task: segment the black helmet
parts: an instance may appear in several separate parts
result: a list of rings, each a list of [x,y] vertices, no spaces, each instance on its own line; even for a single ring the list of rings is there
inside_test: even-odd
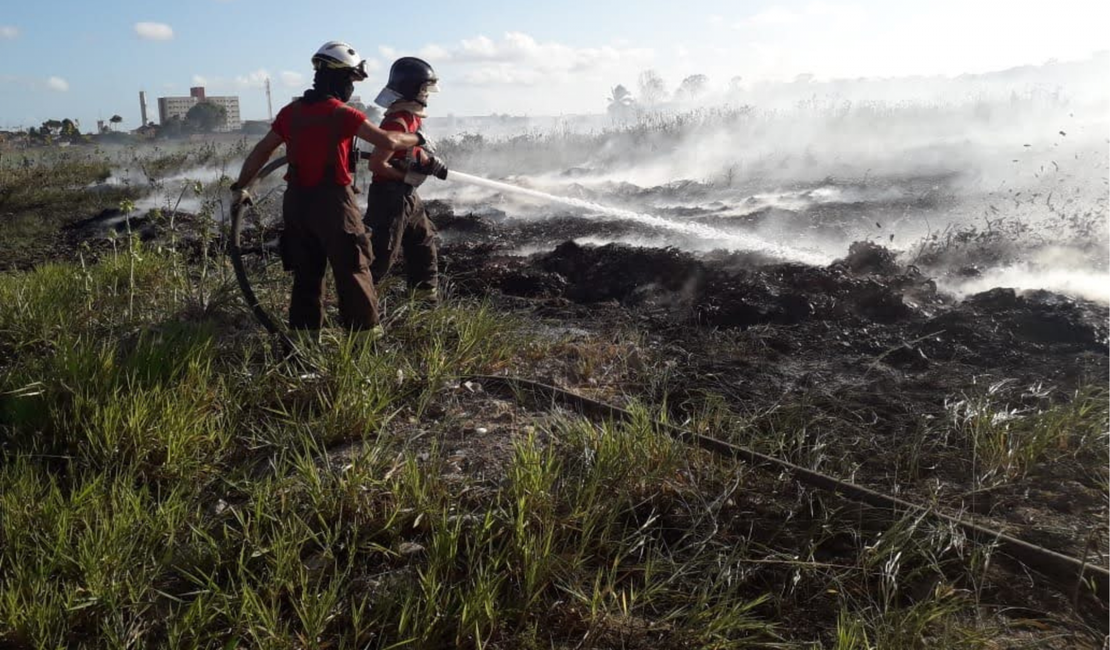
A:
[[[437,92],[437,77],[432,67],[424,60],[414,57],[404,57],[395,61],[391,67],[386,87],[407,100],[425,103],[424,98],[420,97],[423,92]]]

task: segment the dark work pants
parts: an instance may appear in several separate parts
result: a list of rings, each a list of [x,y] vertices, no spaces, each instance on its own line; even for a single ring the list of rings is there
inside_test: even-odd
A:
[[[371,270],[375,283],[381,282],[396,260],[399,254],[403,253],[406,278],[410,288],[427,289],[436,288],[438,272],[437,265],[436,230],[426,214],[422,201],[411,186],[398,182],[371,183],[368,192],[368,205],[366,215],[366,226],[370,229],[374,257]]]
[[[379,323],[378,303],[369,268],[373,257],[369,239],[350,188],[329,184],[306,188],[290,184],[285,194],[283,206],[284,228],[281,241],[282,258],[286,269],[293,272],[293,285],[290,298],[289,323],[293,329],[319,329],[324,322],[323,297],[327,264],[331,264],[336,287],[341,322],[347,329],[358,330],[373,328]]]

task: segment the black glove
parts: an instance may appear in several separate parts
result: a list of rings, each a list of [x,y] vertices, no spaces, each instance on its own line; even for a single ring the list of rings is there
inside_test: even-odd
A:
[[[243,205],[249,205],[253,204],[253,197],[247,189],[239,186],[237,182],[230,186],[233,207],[240,207]]]
[[[444,163],[433,155],[426,155],[426,160],[419,162],[415,165],[414,171],[429,176],[434,176],[441,180],[446,180],[448,173],[448,169],[445,163]]]

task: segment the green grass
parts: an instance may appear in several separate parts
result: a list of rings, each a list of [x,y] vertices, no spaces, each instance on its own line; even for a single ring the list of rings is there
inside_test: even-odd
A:
[[[1106,386],[1084,384],[1066,399],[1040,403],[1033,407],[1021,404],[1023,398],[1028,403],[1028,395],[1018,396],[1004,384],[997,384],[977,395],[967,396],[948,405],[952,430],[957,442],[966,448],[973,466],[971,470],[979,483],[988,485],[1021,477],[1042,465],[1068,458],[1100,459],[1105,457],[1107,444],[1110,439],[1107,426],[1110,415]]]
[[[918,519],[869,521],[792,486],[677,444],[654,424],[667,407],[637,406],[636,420],[618,425],[539,416],[516,428],[498,476],[453,479],[441,443],[409,443],[399,432],[418,425],[427,440],[454,426],[442,416],[445,386],[464,374],[516,371],[560,359],[566,374],[610,392],[624,376],[637,375],[653,392],[666,382],[635,341],[572,343],[534,338],[524,323],[485,302],[452,298],[430,310],[388,294],[387,338],[369,345],[335,330],[305,351],[309,365],[286,364],[239,304],[226,260],[143,247],[125,239],[95,262],[41,265],[0,279],[0,647],[500,648],[984,647],[1007,623],[976,608],[989,550],[968,550],[948,531],[930,529]],[[952,437],[984,457],[1002,434],[1013,473],[1105,444],[1103,394],[1090,390],[994,431],[974,420]],[[830,456],[832,423],[797,404],[737,418],[721,400],[706,399],[690,426],[701,431],[731,430],[748,443],[806,465],[841,470],[843,459]],[[170,169],[185,162],[172,152],[158,164]]]
[[[341,647],[543,645],[555,629],[569,640],[596,635],[702,640],[722,647],[773,638],[770,625],[751,611],[763,598],[737,592],[738,586],[698,579],[682,542],[666,541],[658,515],[676,507],[673,490],[659,488],[678,473],[685,454],[647,422],[600,429],[576,420],[557,425],[558,445],[540,445],[533,436],[517,439],[505,478],[481,501],[461,499],[438,471],[442,454],[421,457],[381,434],[401,412],[419,416],[447,378],[494,370],[530,349],[513,322],[481,303],[453,302],[433,310],[397,309],[388,340],[370,348],[338,334],[312,350],[313,376],[282,366],[259,335],[245,331],[228,340],[216,321],[183,319],[185,290],[174,292],[173,260],[147,251],[138,257],[122,253],[92,266],[48,265],[31,272],[0,276],[0,344],[6,352],[0,372],[0,426],[4,439],[0,478],[0,641],[18,647],[167,645],[194,648],[238,642],[254,647],[307,647],[338,641]],[[354,441],[359,452],[342,467],[329,463],[328,448]],[[216,282],[227,269],[216,268],[208,277]]]
[[[769,550],[749,543],[721,513],[737,470],[677,444],[653,425],[654,414],[643,408],[634,423],[601,426],[565,418],[514,439],[502,476],[475,484],[448,480],[438,444],[422,454],[387,432],[394,422],[421,417],[446,381],[461,374],[494,371],[538,353],[519,324],[481,303],[452,300],[434,310],[396,304],[387,339],[368,348],[336,332],[312,350],[313,373],[283,366],[254,328],[236,329],[246,315],[236,312],[189,319],[188,291],[173,282],[198,282],[198,273],[173,274],[174,260],[148,251],[134,258],[123,252],[94,266],[48,265],[29,273],[0,275],[0,347],[6,352],[0,374],[0,643],[13,647],[457,647],[747,647],[779,644],[790,630],[774,613],[797,604],[779,585],[744,576]],[[874,644],[889,638],[926,640],[967,612],[969,599],[945,595],[909,609],[865,594],[882,592],[882,574],[893,570],[872,550],[847,574],[810,585],[842,585],[852,599],[822,596],[844,611],[844,634]],[[206,277],[220,283],[227,270],[219,263]],[[339,462],[329,450],[354,449]],[[916,558],[910,534],[900,536]]]

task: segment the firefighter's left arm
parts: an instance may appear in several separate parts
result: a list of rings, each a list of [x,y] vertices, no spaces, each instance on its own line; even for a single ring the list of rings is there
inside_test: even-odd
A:
[[[282,137],[272,130],[251,150],[244,162],[237,181],[232,187],[233,191],[245,189],[254,179],[273,153],[283,142]]]

